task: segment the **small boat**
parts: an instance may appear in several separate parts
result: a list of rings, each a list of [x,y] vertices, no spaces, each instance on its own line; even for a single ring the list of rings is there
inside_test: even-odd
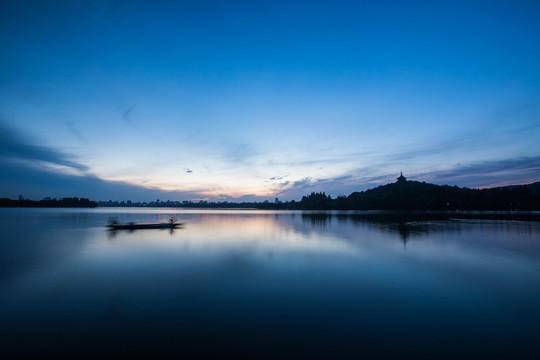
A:
[[[111,230],[127,230],[150,229],[175,229],[181,227],[182,223],[175,222],[175,219],[171,219],[168,223],[160,223],[142,224],[138,224],[131,222],[122,224],[115,220],[111,220],[107,226]]]

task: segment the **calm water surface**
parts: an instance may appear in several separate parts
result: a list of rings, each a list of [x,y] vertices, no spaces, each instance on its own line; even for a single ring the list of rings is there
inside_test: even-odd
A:
[[[320,213],[235,210],[99,209],[0,209],[0,348],[11,355],[56,354],[99,356],[103,354],[178,356],[185,355],[233,355],[255,357],[346,357],[375,356],[540,358],[540,222],[520,221],[470,220],[384,220],[355,213]],[[175,216],[185,226],[176,230],[107,231],[104,226],[112,215],[125,222],[160,222]]]

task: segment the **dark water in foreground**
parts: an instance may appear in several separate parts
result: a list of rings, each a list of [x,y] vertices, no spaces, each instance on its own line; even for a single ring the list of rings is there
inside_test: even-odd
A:
[[[149,357],[195,355],[289,358],[433,357],[540,358],[540,222],[481,220],[439,220],[391,221],[357,215],[262,211],[119,209],[0,209],[0,342],[2,354],[16,355],[119,356],[145,355]],[[148,230],[109,232],[103,227],[111,215],[122,221],[146,222],[165,221],[173,215],[186,226],[177,230]]]

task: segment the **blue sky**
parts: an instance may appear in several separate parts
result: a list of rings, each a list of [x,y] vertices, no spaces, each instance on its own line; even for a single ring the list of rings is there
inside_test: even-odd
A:
[[[447,2],[357,1],[147,1],[4,1],[0,7],[0,132],[1,196],[39,198],[46,196],[84,196],[99,200],[205,199],[230,200],[298,199],[311,191],[325,191],[334,196],[393,182],[401,170],[409,179],[470,187],[486,187],[540,181],[540,4],[536,1],[451,1]]]

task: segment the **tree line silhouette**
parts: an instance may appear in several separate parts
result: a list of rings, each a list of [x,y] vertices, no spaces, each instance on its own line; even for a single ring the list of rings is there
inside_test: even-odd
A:
[[[54,199],[50,199],[37,201],[29,200],[14,200],[7,198],[0,198],[0,207],[45,207],[49,208],[66,207],[78,207],[91,208],[99,206],[97,203],[86,198],[68,197],[69,198]]]
[[[133,205],[130,201],[126,203],[100,202],[99,206],[128,206],[161,207],[214,208],[241,208],[299,210],[450,210],[540,210],[540,182],[527,185],[522,185],[482,189],[461,188],[456,186],[440,185],[408,180],[401,175],[396,182],[360,192],[354,192],[347,196],[341,195],[334,198],[324,192],[314,192],[302,197],[301,201],[279,202],[205,202],[156,202]],[[40,201],[0,199],[0,207],[95,207],[99,204],[86,198],[45,199]]]
[[[484,189],[460,188],[456,186],[438,185],[415,181],[401,180],[395,183],[385,185],[361,192],[354,192],[347,196],[343,195],[333,198],[324,192],[313,192],[309,195],[303,197],[301,201],[281,204],[260,204],[256,208],[269,209],[316,210],[540,210],[540,197],[537,190],[539,183],[532,184],[534,188],[532,192],[527,185]]]

